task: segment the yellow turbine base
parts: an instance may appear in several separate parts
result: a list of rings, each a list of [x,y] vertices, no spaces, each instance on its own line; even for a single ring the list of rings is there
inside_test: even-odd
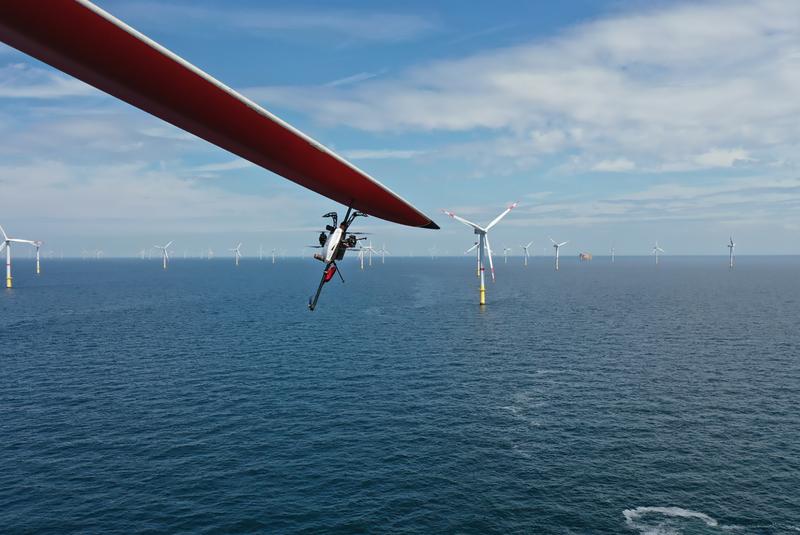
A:
[[[8,288],[12,288],[12,277],[7,277],[6,280],[6,287]]]
[[[480,291],[480,305],[485,305],[485,287],[481,286]]]

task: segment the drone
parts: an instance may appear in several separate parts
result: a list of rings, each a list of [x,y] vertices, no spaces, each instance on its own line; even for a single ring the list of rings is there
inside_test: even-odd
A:
[[[367,217],[367,214],[357,211],[353,211],[351,206],[347,211],[342,222],[338,225],[338,215],[335,211],[324,214],[322,218],[331,218],[331,224],[325,226],[325,230],[319,234],[319,245],[309,247],[322,249],[321,253],[314,254],[314,258],[325,264],[321,280],[314,296],[309,298],[308,309],[314,311],[324,285],[331,280],[337,272],[343,284],[344,279],[338,269],[337,261],[342,260],[347,249],[355,248],[360,240],[364,240],[363,233],[347,231],[356,217]]]

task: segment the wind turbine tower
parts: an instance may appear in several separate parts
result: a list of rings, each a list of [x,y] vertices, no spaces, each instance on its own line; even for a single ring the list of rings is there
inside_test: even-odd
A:
[[[164,246],[153,245],[155,246],[153,247],[162,251],[162,263],[163,269],[167,270],[169,259],[168,250],[169,246],[174,242],[170,241]]]
[[[235,263],[237,267],[239,266],[239,262],[242,255],[240,249],[243,243],[239,242],[237,246],[234,248],[228,250],[234,253]]]
[[[484,227],[478,225],[459,216],[449,211],[443,210],[444,213],[454,219],[472,228],[474,232],[478,237],[478,260],[480,278],[479,305],[485,305],[485,259],[487,254],[491,273],[492,280],[495,280],[491,248],[488,236],[489,231],[513,209],[519,204],[515,202],[488,224]]]
[[[529,248],[533,245],[533,240],[526,245],[520,247],[523,249],[524,257],[524,266],[526,267],[528,266],[529,252]]]
[[[654,247],[652,251],[652,253],[655,257],[655,265],[658,266],[659,264],[659,257],[660,253],[662,253],[665,251],[663,249],[659,247],[658,242],[656,242]]]
[[[23,243],[36,246],[37,242],[30,240],[11,238],[6,234],[2,226],[0,226],[0,230],[3,239],[2,243],[2,247],[0,247],[0,252],[4,247],[6,251],[6,288],[12,288],[11,250],[11,243]],[[37,251],[38,253],[38,246]]]
[[[611,252],[611,262],[614,263],[615,263],[615,249],[612,245]]]
[[[555,242],[551,237],[550,239],[551,241],[555,250],[555,270],[558,271],[559,269],[559,256],[560,248],[567,244],[569,242],[567,241],[559,243]]]
[[[729,249],[729,269],[733,269],[735,264],[735,243],[732,238],[732,235],[730,238],[730,242],[727,246]]]
[[[392,254],[386,249],[385,244],[382,244],[381,249],[377,252],[382,255],[381,256],[381,263],[385,265],[385,255],[390,254]]]
[[[43,242],[36,240],[38,241],[34,241],[34,244],[36,252],[36,274],[38,275],[41,273],[40,268],[40,248]]]
[[[512,249],[508,247],[503,248],[504,264],[507,264],[507,260],[508,254]]]
[[[369,267],[372,267],[372,261],[373,253],[377,254],[379,252],[373,248],[371,241],[370,242],[368,246],[363,248],[364,253],[368,254],[369,258],[368,259],[368,263]]]
[[[360,269],[364,271],[364,265],[365,249],[360,247],[357,251],[360,264]]]

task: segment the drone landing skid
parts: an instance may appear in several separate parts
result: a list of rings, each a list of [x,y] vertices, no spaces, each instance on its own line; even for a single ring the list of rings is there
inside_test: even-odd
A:
[[[338,265],[332,261],[324,271],[318,288],[314,296],[309,298],[309,302],[308,304],[309,310],[313,311],[315,308],[323,287],[328,282],[334,277],[334,274],[338,274],[343,284],[345,281],[338,268]]]

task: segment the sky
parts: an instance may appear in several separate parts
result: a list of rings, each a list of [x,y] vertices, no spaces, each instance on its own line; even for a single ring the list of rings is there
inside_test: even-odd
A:
[[[570,243],[561,254],[589,251],[595,254],[647,255],[656,241],[669,254],[727,254],[726,242],[732,234],[739,254],[800,254],[800,173],[800,3],[792,0],[682,2],[606,1],[534,2],[525,1],[415,2],[330,1],[326,2],[211,1],[167,2],[96,0],[101,7],[345,157],[432,217],[442,228],[437,231],[409,228],[370,218],[358,224],[395,255],[460,254],[474,242],[469,229],[440,213],[443,208],[486,224],[514,200],[520,205],[491,232],[495,250],[534,242],[534,255],[552,254],[549,237]],[[173,253],[195,255],[211,247],[219,257],[239,241],[246,256],[275,248],[295,257],[316,239],[324,213],[341,206],[117,100],[0,43],[0,222],[11,236],[44,240],[43,250],[70,255],[101,248],[108,256],[129,256],[174,239]]]

